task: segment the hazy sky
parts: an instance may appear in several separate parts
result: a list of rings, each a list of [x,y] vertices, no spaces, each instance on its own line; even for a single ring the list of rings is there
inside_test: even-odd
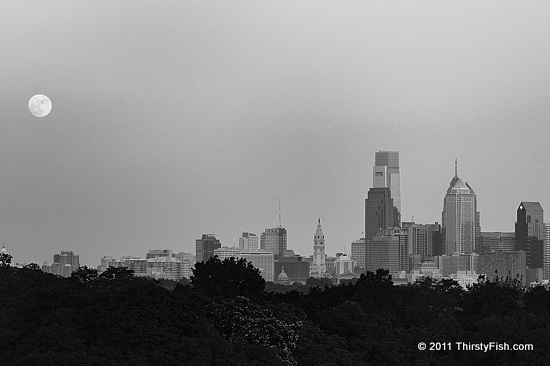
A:
[[[195,253],[195,238],[213,231],[224,245],[234,245],[243,231],[259,233],[278,224],[278,196],[282,205],[282,225],[288,229],[288,247],[309,256],[313,251],[313,236],[320,216],[329,255],[342,251],[364,231],[364,199],[372,181],[375,150],[399,150],[403,221],[440,222],[443,198],[454,173],[454,159],[457,155],[459,176],[470,184],[477,194],[482,231],[513,231],[517,206],[522,201],[540,201],[544,209],[550,210],[549,184],[550,174],[550,1],[149,1],[14,1],[0,3],[0,241],[18,262],[43,262],[62,250],[73,250],[85,265],[98,266],[101,256],[144,256],[148,249],[161,248]],[[30,97],[41,92],[53,101],[53,111],[45,118],[32,117],[26,105]]]

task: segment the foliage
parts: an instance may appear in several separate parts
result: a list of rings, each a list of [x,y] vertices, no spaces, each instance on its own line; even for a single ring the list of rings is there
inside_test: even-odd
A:
[[[98,278],[98,271],[95,269],[89,268],[86,266],[82,266],[72,273],[70,277],[70,280],[76,283],[82,284],[85,286],[91,286],[92,282]]]
[[[268,308],[264,308],[244,297],[238,296],[229,302],[215,303],[210,304],[207,308],[209,314],[215,325],[227,339],[233,342],[242,342],[266,346],[273,349],[278,358],[286,365],[297,365],[292,355],[291,350],[296,347],[296,343],[298,338],[298,331],[301,325],[300,321],[293,323],[289,323],[273,316],[273,312]]]
[[[225,339],[206,316],[203,300],[196,296],[197,291],[170,292],[159,286],[157,282],[138,277],[126,276],[127,272],[118,269],[105,278],[95,277],[96,272],[82,267],[72,278],[67,279],[28,269],[12,268],[0,277],[0,343],[2,347],[0,354],[0,365],[22,364],[59,365],[121,365],[175,364],[198,365],[242,365],[255,358],[257,365],[272,365],[271,361],[262,361],[263,355],[255,346],[247,344],[235,344]],[[277,359],[273,352],[268,359]]]
[[[170,291],[175,290],[176,286],[180,285],[185,287],[189,287],[190,285],[190,280],[184,277],[177,281],[168,279],[158,279],[159,284],[166,289]]]
[[[100,275],[93,269],[81,267],[68,279],[44,273],[34,264],[22,268],[0,267],[0,365],[22,364],[61,365],[86,364],[122,365],[135,364],[235,365],[418,365],[444,364],[453,365],[482,364],[517,365],[545,364],[550,354],[550,292],[542,286],[524,290],[514,278],[481,279],[476,285],[464,290],[455,281],[421,278],[407,286],[394,286],[388,271],[365,272],[356,282],[338,286],[309,287],[300,285],[289,291],[271,291],[262,295],[263,283],[248,263],[218,260],[202,268],[206,273],[195,273],[193,287],[178,282],[170,292],[157,281],[134,276],[129,270],[122,268],[109,269]],[[507,351],[458,351],[455,342],[482,343],[533,344],[534,350],[521,352]],[[419,351],[418,342],[443,342],[452,344],[452,351]],[[221,283],[234,288],[223,291],[205,279],[203,275],[230,276]],[[244,298],[239,291],[253,295]]]
[[[41,271],[41,269],[38,264],[34,263],[31,263],[26,265],[22,268],[29,270],[34,271]]]
[[[191,283],[194,289],[201,290],[207,295],[214,298],[234,298],[237,296],[242,296],[257,300],[263,297],[263,292],[265,285],[265,281],[261,276],[259,270],[242,258],[237,260],[234,258],[225,258],[222,262],[216,255],[205,262],[196,263],[193,274],[190,278]]]
[[[99,279],[108,281],[119,280],[126,280],[134,278],[134,271],[125,267],[108,267],[105,271],[98,276]]]
[[[11,263],[12,257],[10,254],[2,252],[0,252],[0,267],[9,267]]]
[[[374,284],[379,285],[393,285],[392,277],[388,269],[378,269],[375,273],[368,271],[364,274],[362,274],[356,284],[358,287],[366,286]]]
[[[332,280],[328,278],[319,278],[309,277],[306,281],[306,286],[310,288],[315,287],[323,288],[327,287],[331,287],[333,284]]]
[[[268,280],[265,285],[264,291],[268,293],[274,293],[283,294],[288,293],[294,291],[298,293],[305,294],[309,293],[309,287],[299,282],[295,282],[289,285],[285,284],[275,283]]]

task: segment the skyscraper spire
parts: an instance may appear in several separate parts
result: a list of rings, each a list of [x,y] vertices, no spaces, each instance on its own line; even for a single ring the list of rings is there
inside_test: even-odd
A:
[[[455,178],[456,178],[458,177],[457,172],[457,158],[455,155]]]
[[[279,223],[278,227],[280,228],[282,227],[281,222],[281,208],[280,199],[280,195],[279,198]]]

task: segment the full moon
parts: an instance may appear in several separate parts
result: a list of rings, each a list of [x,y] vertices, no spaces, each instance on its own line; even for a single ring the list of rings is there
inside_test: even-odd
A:
[[[42,117],[46,116],[51,112],[52,106],[51,100],[47,96],[40,94],[35,95],[29,100],[28,105],[29,110],[34,116],[38,117]]]

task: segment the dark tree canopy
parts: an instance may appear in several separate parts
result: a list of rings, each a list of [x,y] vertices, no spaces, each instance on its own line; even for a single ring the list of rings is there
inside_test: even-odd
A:
[[[41,271],[41,269],[39,265],[35,263],[31,263],[26,265],[22,268],[34,271]]]
[[[91,285],[92,282],[98,278],[98,271],[95,269],[89,268],[86,266],[82,266],[72,273],[70,279],[74,282],[80,283],[86,285]]]
[[[306,281],[306,286],[311,287],[318,287],[323,288],[326,286],[330,287],[334,284],[330,278],[319,278],[309,277]]]
[[[257,270],[244,260],[214,258],[198,265],[192,279],[193,287],[178,282],[169,291],[157,281],[136,276],[124,268],[112,268],[99,275],[96,270],[82,267],[69,279],[42,272],[35,264],[22,268],[0,267],[0,365],[71,365],[75,364],[128,365],[165,364],[206,365],[447,365],[544,365],[550,354],[550,290],[541,286],[530,289],[521,288],[516,279],[480,279],[478,284],[463,290],[456,281],[424,278],[405,286],[394,286],[388,271],[367,272],[354,283],[320,287],[269,284],[276,292],[263,293],[264,283]],[[456,341],[475,344],[493,342],[512,344],[533,344],[533,350],[519,351],[458,352]],[[452,350],[422,351],[417,348],[419,341],[452,343]]]
[[[233,298],[239,295],[253,299],[257,299],[262,297],[265,285],[265,281],[261,276],[259,270],[242,258],[237,260],[233,257],[227,258],[222,261],[215,255],[206,262],[202,262],[196,263],[193,274],[190,278],[191,283],[194,289],[199,289],[209,296],[216,298]]]
[[[104,272],[99,275],[99,279],[106,280],[119,280],[130,279],[134,277],[134,271],[125,267],[108,267]]]
[[[6,253],[0,252],[0,267],[9,267],[11,263],[12,257],[10,254]]]

